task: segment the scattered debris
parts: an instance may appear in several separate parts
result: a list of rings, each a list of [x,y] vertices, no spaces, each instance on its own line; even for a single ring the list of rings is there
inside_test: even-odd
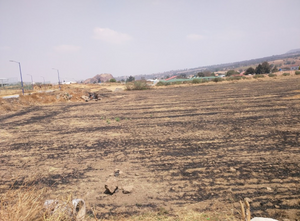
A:
[[[98,93],[94,92],[88,92],[88,95],[84,95],[80,97],[85,100],[87,102],[91,100],[92,100],[96,101],[101,100],[101,99]]]
[[[62,98],[61,97],[65,100],[67,100],[65,101],[71,100],[72,96],[71,94],[67,93],[62,93],[64,94],[59,94],[55,97],[58,99]]]
[[[51,216],[55,218],[64,218],[67,220],[71,220],[69,219],[74,218],[78,221],[83,221],[86,214],[86,205],[83,199],[72,199],[72,204],[65,202],[64,202],[57,200],[46,200],[44,204],[44,208],[46,209],[46,214]]]
[[[122,179],[123,174],[124,174],[121,170],[117,169],[115,169],[113,173],[110,174],[106,182],[105,183],[105,191],[104,193],[112,195],[118,191],[119,189],[123,191],[121,192],[124,194],[128,194],[132,192],[134,188],[134,186],[127,183],[123,186]]]
[[[111,194],[111,195],[115,193],[118,188],[118,181],[116,177],[112,176],[110,176],[107,180],[105,184],[105,189],[106,189],[105,193],[110,194]]]

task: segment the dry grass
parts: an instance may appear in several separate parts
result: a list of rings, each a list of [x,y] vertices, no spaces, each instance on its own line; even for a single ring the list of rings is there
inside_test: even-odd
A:
[[[108,220],[121,221],[141,221],[139,220],[148,221],[155,221],[157,220],[164,221],[214,221],[222,220],[223,221],[235,221],[237,220],[233,215],[225,213],[209,212],[204,212],[202,213],[191,210],[187,211],[181,211],[174,214],[164,214],[163,215],[164,211],[156,213],[147,213],[139,215],[124,218],[120,217],[113,217]]]
[[[0,197],[0,220],[5,221],[12,220],[10,221],[29,220],[36,221],[43,220],[43,197],[46,190],[43,188],[39,189],[34,186],[29,187],[27,186],[23,186],[17,189],[10,189]]]
[[[60,204],[59,206],[45,208],[44,205],[48,189],[46,188],[40,188],[35,185],[23,185],[19,187],[13,187],[0,196],[0,221],[56,221],[71,220],[75,220],[74,216],[72,216],[72,197],[73,196],[69,195],[59,200]]]
[[[56,221],[77,220],[70,214],[70,210],[65,208],[71,208],[72,206],[71,200],[73,196],[69,195],[59,200],[62,206],[54,213],[52,213],[54,207],[48,209],[44,208],[44,204],[48,190],[47,188],[40,188],[35,185],[22,185],[19,187],[13,187],[0,196],[0,221]],[[191,210],[184,210],[172,213],[161,207],[157,212],[148,212],[137,215],[128,216],[124,217],[120,216],[111,216],[107,218],[96,218],[102,215],[90,207],[90,213],[86,216],[84,220],[91,221],[102,221],[106,220],[113,221],[136,221],[140,220],[149,221],[154,221],[158,220],[163,221],[205,221],[209,220],[214,221],[220,220],[229,221],[236,221],[236,218],[231,210],[219,212],[198,212]]]

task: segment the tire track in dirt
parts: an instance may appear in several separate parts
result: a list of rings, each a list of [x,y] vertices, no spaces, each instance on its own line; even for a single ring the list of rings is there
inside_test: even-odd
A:
[[[254,216],[271,216],[278,219],[287,218],[294,219],[299,218],[300,200],[300,157],[299,153],[300,113],[298,100],[288,98],[296,95],[299,88],[299,82],[294,80],[287,80],[280,82],[243,82],[236,84],[218,84],[206,86],[195,86],[144,91],[121,92],[121,98],[91,103],[72,103],[28,109],[28,111],[0,116],[1,127],[14,137],[7,136],[1,144],[4,148],[0,157],[1,169],[1,187],[4,188],[15,176],[26,177],[37,172],[44,175],[38,182],[53,188],[51,196],[57,196],[68,191],[77,196],[83,196],[89,203],[97,205],[103,214],[122,213],[130,213],[163,207],[174,210],[186,205],[201,210],[211,208],[216,201],[239,208],[238,201],[246,196],[252,199],[252,212]],[[135,192],[126,196],[119,192],[112,196],[105,195],[103,189],[106,178],[116,167],[125,172],[124,181],[135,184]]]

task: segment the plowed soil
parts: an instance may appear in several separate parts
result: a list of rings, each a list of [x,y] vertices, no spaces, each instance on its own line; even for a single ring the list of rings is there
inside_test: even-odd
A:
[[[238,216],[239,200],[250,197],[252,216],[266,216],[279,219],[300,220],[300,147],[299,143],[300,125],[300,78],[296,76],[267,81],[241,81],[237,83],[218,84],[219,83],[138,91],[123,91],[107,93],[101,101],[81,102],[70,102],[25,108],[19,111],[0,115],[0,144],[1,148],[0,163],[0,188],[3,193],[13,181],[21,181],[39,175],[38,183],[51,188],[48,198],[54,198],[70,193],[77,198],[82,198],[91,206],[95,207],[99,218],[115,214],[131,214],[164,208],[170,214],[177,209],[188,208],[200,211],[230,209]],[[118,168],[122,173],[117,177],[119,189],[112,195],[104,193],[106,179]],[[132,185],[134,190],[128,194],[122,194],[121,186]]]

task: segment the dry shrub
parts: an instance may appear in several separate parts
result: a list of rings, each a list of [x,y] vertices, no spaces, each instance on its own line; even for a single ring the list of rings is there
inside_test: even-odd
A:
[[[12,221],[27,220],[38,221],[43,220],[43,197],[45,192],[45,188],[39,189],[34,186],[29,187],[25,186],[16,189],[10,189],[0,196],[0,221],[8,221],[8,220]]]
[[[150,89],[150,86],[148,85],[146,81],[142,80],[138,81],[134,81],[133,83],[131,82],[126,84],[126,90],[145,90]]]
[[[0,221],[69,221],[76,220],[73,214],[72,196],[70,195],[66,197],[59,200],[52,200],[58,203],[51,204],[47,209],[44,205],[45,203],[45,198],[47,190],[46,188],[39,188],[35,185],[27,186],[26,184],[16,188],[13,187],[0,196]]]
[[[20,95],[19,100],[20,98],[20,102],[24,105],[44,104],[48,104],[56,102],[56,99],[53,93],[33,93],[35,94],[25,95]]]
[[[19,106],[19,103],[17,99],[4,99],[0,98],[0,112],[6,112],[18,110]]]

